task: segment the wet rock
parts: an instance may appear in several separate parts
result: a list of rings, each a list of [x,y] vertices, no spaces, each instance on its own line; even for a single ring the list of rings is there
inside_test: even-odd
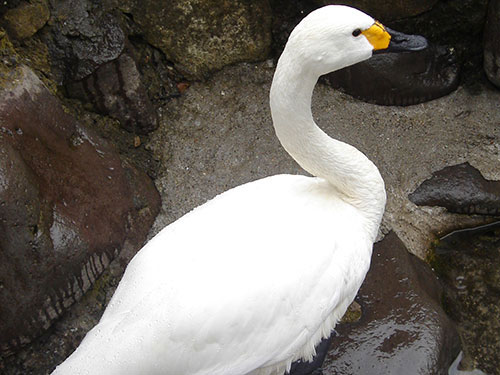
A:
[[[440,306],[441,289],[440,284],[428,266],[418,258],[408,252],[395,233],[391,232],[380,242],[375,244],[371,267],[356,299],[362,309],[362,316],[358,322],[338,324],[336,328],[337,335],[333,338],[331,348],[323,366],[323,375],[372,374],[445,374],[460,350],[459,338],[453,325]]]
[[[66,113],[61,105],[29,68],[21,66],[13,71],[17,79],[0,88],[0,306],[1,357],[9,355],[44,331],[89,289],[91,285],[124,246],[137,250],[141,246],[158,211],[160,200],[157,192],[148,177],[121,159],[112,146],[89,130],[82,127],[73,117]]]
[[[448,94],[456,89],[459,83],[459,67],[454,50],[439,46],[431,45],[422,51],[407,53],[395,53],[375,55],[370,59],[327,75],[324,80],[335,88],[340,89],[357,98],[372,103],[384,105],[411,105],[431,100]]]
[[[124,50],[126,37],[117,19],[110,13],[105,11],[99,4],[87,0],[83,1],[75,0],[52,1],[52,28],[43,35],[49,48],[57,80],[61,83],[68,79],[79,80],[88,76],[104,63],[112,61],[119,57]]]
[[[45,33],[45,39],[48,44],[56,74],[64,85],[68,96],[79,99],[92,104],[92,109],[102,114],[108,115],[118,120],[124,129],[138,133],[144,134],[156,129],[158,125],[157,115],[146,92],[134,56],[134,52],[120,24],[118,15],[113,14],[112,9],[89,1],[66,0],[54,3],[54,22],[50,32]]]
[[[271,14],[268,0],[262,0],[222,2],[214,0],[178,0],[172,1],[167,8],[163,1],[151,0],[144,1],[128,0],[120,5],[123,10],[131,14],[135,22],[141,27],[148,42],[163,51],[169,60],[173,61],[178,69],[189,78],[199,79],[214,71],[235,62],[263,60],[268,55],[271,41]]]
[[[432,266],[445,284],[445,291],[443,300],[446,311],[456,324],[462,339],[464,357],[461,362],[461,369],[471,370],[477,368],[491,375],[500,375],[500,369],[500,253],[500,222],[480,227],[456,231],[442,238],[435,246],[434,252],[430,258]]]
[[[461,164],[444,168],[440,171],[434,172],[432,177],[421,184],[414,192],[409,195],[409,199],[414,203],[421,206],[438,206],[445,207],[449,212],[457,213],[491,215],[500,215],[500,181],[490,181],[485,179],[479,171],[466,162]]]
[[[342,1],[322,0],[314,0],[314,2],[321,6],[331,4],[343,4],[352,6],[367,12],[375,18],[386,22],[391,20],[411,17],[422,13],[431,9],[438,0],[403,0],[392,0],[388,1],[382,0],[346,0]]]
[[[22,40],[30,37],[45,25],[49,18],[50,14],[46,0],[39,0],[38,1],[28,2],[22,2],[15,8],[8,9],[2,17],[1,22],[13,39]]]
[[[487,18],[484,31],[484,69],[489,80],[498,87],[500,88],[500,0],[491,0],[489,3]]]
[[[130,45],[120,56],[112,61],[103,64],[88,76],[78,81],[68,81],[66,87],[68,95],[93,104],[95,110],[118,120],[124,129],[136,133],[145,134],[156,129],[158,125],[157,114],[146,92],[132,52]]]

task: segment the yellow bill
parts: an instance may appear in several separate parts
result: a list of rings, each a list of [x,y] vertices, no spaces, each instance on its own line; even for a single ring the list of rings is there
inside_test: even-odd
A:
[[[384,26],[380,23],[377,20],[371,27],[361,32],[372,45],[374,49],[374,51],[388,48],[391,40],[391,36]]]

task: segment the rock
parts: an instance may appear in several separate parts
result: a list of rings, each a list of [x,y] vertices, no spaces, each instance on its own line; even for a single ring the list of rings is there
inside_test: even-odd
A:
[[[422,34],[432,43],[453,48],[456,52],[461,70],[460,78],[461,82],[469,87],[476,87],[483,79],[482,67],[483,61],[483,53],[482,40],[488,0],[462,0],[460,1],[439,1],[428,11],[415,17],[392,21],[387,26],[406,33],[413,33]]]
[[[112,61],[104,63],[91,74],[79,81],[68,81],[66,87],[68,95],[93,104],[95,110],[118,120],[123,128],[129,131],[141,134],[149,133],[158,127],[158,121],[156,111],[149,99],[143,84],[130,45],[122,54]]]
[[[50,16],[48,5],[46,0],[39,0],[28,3],[23,1],[17,7],[7,10],[0,21],[13,39],[23,40],[32,36],[33,35],[46,24]]]
[[[500,88],[500,0],[490,0],[489,4],[487,17],[484,32],[484,69],[489,80],[498,87]]]
[[[422,51],[407,53],[395,53],[375,55],[370,59],[327,75],[324,79],[333,87],[341,90],[359,99],[372,103],[384,105],[411,105],[431,100],[448,94],[456,89],[459,83],[459,67],[456,55],[452,49],[448,49],[440,46],[431,45]]]
[[[137,250],[141,247],[159,208],[160,200],[157,192],[149,178],[120,158],[112,146],[89,130],[82,127],[61,105],[29,68],[21,66],[11,72],[17,78],[0,87],[0,268],[0,318],[1,356],[8,356],[44,331],[90,288],[92,284],[124,246]]]
[[[440,171],[434,172],[431,178],[423,182],[414,192],[409,195],[409,199],[414,203],[421,206],[439,206],[444,207],[449,211],[455,213],[471,214],[496,215],[500,215],[500,181],[490,181],[485,179],[479,171],[466,162],[461,164],[444,168]]]
[[[52,64],[69,97],[76,98],[92,104],[93,110],[117,119],[126,130],[144,134],[156,129],[158,125],[157,115],[146,92],[134,56],[133,49],[120,25],[119,18],[103,5],[99,6],[89,1],[66,0],[54,3],[54,20],[53,25],[45,37],[52,59]]]
[[[375,1],[371,0],[346,0],[342,1],[322,0],[314,0],[314,2],[321,6],[331,4],[343,4],[352,6],[361,10],[384,22],[386,22],[397,19],[412,17],[427,11],[431,9],[438,0],[403,0],[405,1],[397,0],[386,1],[382,0]]]
[[[477,368],[491,375],[500,375],[500,339],[499,335],[500,329],[500,221],[496,223],[475,228],[455,231],[439,240],[430,259],[431,264],[445,284],[445,290],[443,302],[447,312],[456,324],[462,339],[464,358],[461,362],[462,369],[469,370]]]
[[[268,0],[237,1],[223,2],[212,0],[173,0],[167,7],[163,1],[149,0],[144,1],[130,0],[121,4],[122,9],[132,15],[134,20],[140,27],[149,43],[163,51],[169,60],[173,61],[176,67],[190,79],[200,79],[213,72],[227,65],[243,61],[253,61],[265,59],[269,53],[271,40],[271,14]]]
[[[124,50],[126,37],[118,21],[111,13],[107,12],[96,4],[87,0],[82,1],[74,0],[63,0],[54,2],[52,12],[53,19],[50,31],[44,34],[45,41],[48,45],[57,79],[62,83],[67,79],[78,80],[82,79],[93,73],[97,68],[103,64],[117,59]]]
[[[356,299],[361,306],[363,312],[359,321],[354,323],[342,323],[336,326],[337,335],[333,338],[331,348],[323,365],[323,375],[372,374],[448,374],[447,370],[460,351],[460,341],[454,326],[441,308],[440,301],[442,291],[439,283],[429,267],[422,261],[408,252],[395,233],[391,232],[380,242],[375,244],[372,259],[371,267]]]

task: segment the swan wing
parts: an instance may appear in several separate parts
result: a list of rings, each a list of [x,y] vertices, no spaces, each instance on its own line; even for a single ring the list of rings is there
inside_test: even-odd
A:
[[[318,341],[331,330],[354,297],[369,266],[371,243],[363,234],[362,219],[356,210],[332,195],[328,183],[318,178],[282,175],[264,179],[232,189],[193,211],[164,229],[139,252],[129,265],[123,278],[100,322],[88,335],[72,357],[85,356],[90,368],[92,362],[109,374],[145,373],[152,374],[246,374],[256,369],[262,373],[284,370],[291,361],[301,357],[310,358]]]

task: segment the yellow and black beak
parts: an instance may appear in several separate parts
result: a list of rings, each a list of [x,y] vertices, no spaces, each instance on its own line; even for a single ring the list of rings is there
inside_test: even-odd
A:
[[[409,35],[395,31],[383,26],[382,24],[376,21],[371,27],[361,32],[372,45],[374,49],[374,53],[391,52],[418,51],[425,49],[428,45],[427,41],[424,37],[417,35]]]

